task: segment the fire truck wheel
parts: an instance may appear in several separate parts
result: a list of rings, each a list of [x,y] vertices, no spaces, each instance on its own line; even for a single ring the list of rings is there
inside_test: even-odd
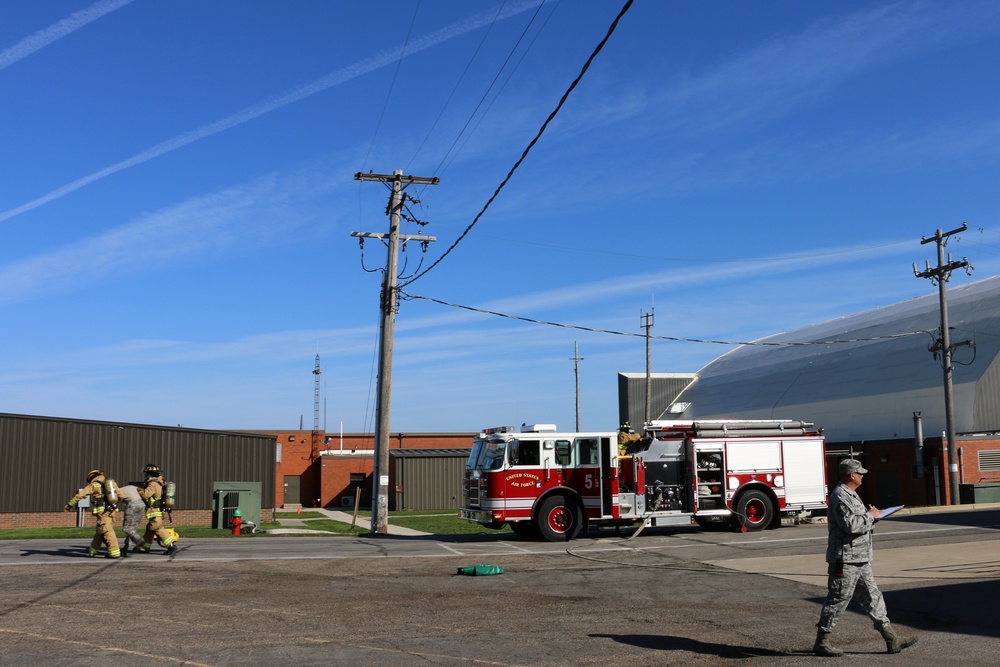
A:
[[[769,497],[763,492],[756,490],[750,490],[741,495],[736,504],[737,521],[739,525],[749,531],[757,531],[765,529],[770,525],[774,515],[773,505]]]
[[[572,540],[580,532],[582,525],[582,516],[578,506],[561,495],[549,496],[542,504],[538,516],[538,528],[541,535],[546,541],[554,542]]]
[[[530,539],[537,539],[540,535],[537,526],[530,521],[513,521],[508,523],[513,533],[521,538]]]

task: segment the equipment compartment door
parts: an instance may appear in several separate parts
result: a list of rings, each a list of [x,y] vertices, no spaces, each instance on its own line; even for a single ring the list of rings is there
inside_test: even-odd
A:
[[[785,498],[786,504],[819,503],[826,503],[826,491],[824,447],[821,439],[798,441],[783,441],[783,451]]]

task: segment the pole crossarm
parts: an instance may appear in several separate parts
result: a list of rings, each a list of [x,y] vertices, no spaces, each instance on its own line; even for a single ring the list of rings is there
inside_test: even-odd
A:
[[[406,241],[433,242],[437,240],[435,236],[415,235],[401,235],[403,234],[395,236],[401,241],[408,242]],[[351,232],[352,237],[384,239],[389,238],[390,234],[370,232]]]
[[[411,176],[399,174],[379,174],[358,172],[354,176],[355,180],[366,181],[394,182],[396,181],[407,184],[415,184],[436,185],[440,183],[439,177],[425,177]]]

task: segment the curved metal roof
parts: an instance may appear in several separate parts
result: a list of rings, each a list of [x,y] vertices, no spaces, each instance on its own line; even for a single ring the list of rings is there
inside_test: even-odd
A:
[[[793,331],[770,336],[732,350],[701,368],[697,380],[677,398],[677,402],[691,402],[683,418],[804,419],[824,429],[830,441],[900,438],[913,436],[913,412],[922,413],[925,435],[945,430],[943,375],[940,354],[937,361],[929,350],[938,335],[940,322],[939,295],[935,293]],[[947,296],[952,345],[968,340],[975,346],[955,348],[953,378],[956,432],[1000,432],[1000,276],[948,289]],[[856,341],[820,344],[771,346],[760,343],[818,343],[826,341]],[[886,337],[914,331],[928,332],[899,337]]]

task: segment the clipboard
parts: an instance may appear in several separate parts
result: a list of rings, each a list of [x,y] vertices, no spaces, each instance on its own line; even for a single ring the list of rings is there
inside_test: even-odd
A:
[[[880,515],[876,522],[889,517],[905,507],[905,505],[899,505],[880,510]]]

